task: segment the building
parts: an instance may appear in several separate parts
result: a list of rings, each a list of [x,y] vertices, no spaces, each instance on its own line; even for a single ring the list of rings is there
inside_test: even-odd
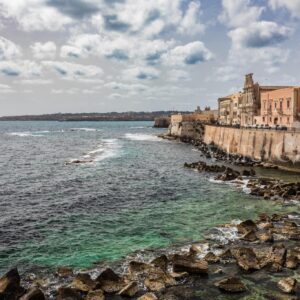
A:
[[[240,92],[224,97],[218,99],[218,108],[219,114],[218,119],[220,124],[227,125],[231,125],[240,124],[240,116],[239,105],[241,102],[242,98],[242,94],[243,93]]]
[[[262,92],[261,95],[261,109],[260,118],[256,121],[260,124],[268,125],[272,126],[277,125],[281,125],[289,127],[299,127],[300,123],[300,87],[287,87],[289,88],[278,89],[278,90]]]
[[[188,122],[195,122],[210,123],[214,122],[217,118],[217,110],[212,110],[208,107],[207,107],[203,110],[202,111],[198,106],[194,113],[188,114],[180,114],[172,115],[171,118],[171,123]]]

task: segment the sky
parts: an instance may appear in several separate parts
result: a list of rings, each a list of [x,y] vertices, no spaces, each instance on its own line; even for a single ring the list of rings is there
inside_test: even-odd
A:
[[[0,0],[0,116],[28,114],[127,111],[180,110],[192,110],[199,106],[217,108],[217,98],[242,89],[245,73],[254,73],[254,80],[264,85],[300,85],[298,73],[300,69],[300,0],[33,0]]]

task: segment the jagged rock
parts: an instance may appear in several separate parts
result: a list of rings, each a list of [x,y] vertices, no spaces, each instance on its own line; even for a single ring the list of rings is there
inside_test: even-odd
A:
[[[255,232],[258,230],[257,225],[251,220],[247,220],[245,221],[244,221],[237,225],[237,227],[238,233],[243,234],[247,234],[247,233],[252,231]]]
[[[245,292],[246,290],[246,288],[242,281],[238,278],[234,277],[229,277],[231,278],[227,278],[220,281],[215,284],[220,290],[227,292],[234,293],[238,293]]]
[[[219,175],[215,178],[216,180],[227,181],[231,181],[237,179],[240,175],[240,173],[239,172],[234,170],[230,168],[226,168],[225,172],[223,174]]]
[[[273,236],[271,232],[267,231],[268,232],[263,232],[257,233],[258,238],[260,241],[260,242],[264,243],[269,242],[273,242],[274,240]]]
[[[40,289],[33,287],[34,288],[30,288],[19,300],[45,300],[45,297],[43,293]]]
[[[137,299],[138,300],[158,300],[158,299],[155,294],[151,293],[147,293]]]
[[[146,278],[144,282],[145,286],[151,291],[160,291],[166,287],[166,286],[163,280],[158,279],[154,279]]]
[[[279,244],[272,247],[272,255],[271,260],[274,261],[272,262],[281,266],[283,266],[284,262],[285,262],[286,250],[284,245],[283,244]]]
[[[184,279],[190,275],[186,272],[183,272],[179,273],[171,272],[170,274],[172,278],[173,278],[177,281],[179,281],[183,279]]]
[[[73,275],[73,271],[72,268],[66,267],[59,267],[57,270],[56,275],[58,275],[60,277],[65,278],[63,277],[68,277]]]
[[[290,277],[290,278],[283,279],[278,282],[278,286],[283,292],[288,293],[295,293],[297,289],[297,280],[293,278]]]
[[[247,271],[250,270],[259,270],[260,268],[259,260],[257,258],[255,253],[252,248],[240,247],[242,248],[237,248],[232,250],[232,252],[237,261],[238,265],[243,269]]]
[[[208,262],[209,263],[217,263],[220,259],[220,258],[216,256],[213,252],[210,252],[206,254],[204,258],[204,260]]]
[[[202,253],[207,250],[209,249],[209,243],[199,243],[195,244],[192,244],[189,250],[190,255],[194,256],[200,253]]]
[[[169,261],[166,255],[161,255],[163,256],[158,257],[151,261],[151,265],[152,264],[157,267],[161,268],[163,271],[167,271]]]
[[[78,274],[77,274],[71,285],[74,289],[85,292],[88,292],[96,288],[96,282],[92,280],[89,274],[85,273],[80,273]]]
[[[66,287],[62,287],[58,289],[58,291],[57,295],[56,300],[83,300],[82,295],[81,297],[80,293],[75,290],[71,288]]]
[[[299,261],[299,260],[296,253],[292,250],[294,249],[291,249],[287,250],[285,265],[287,268],[292,269],[296,269],[298,267]]]
[[[267,297],[265,298],[272,300],[298,300],[300,299],[296,296],[294,296],[286,294],[275,292],[271,292],[265,296]]]
[[[105,297],[103,291],[100,289],[96,289],[98,290],[90,291],[88,294],[86,298],[86,300],[105,300]]]
[[[249,169],[251,170],[243,170],[243,171],[242,175],[245,176],[250,177],[251,176],[255,176],[255,174],[256,174],[254,169]]]
[[[116,293],[118,292],[126,286],[124,280],[111,269],[109,268],[108,268],[102,272],[96,279],[97,287],[98,288],[102,289],[104,292],[109,293]]]
[[[129,274],[133,275],[134,274],[148,271],[152,268],[151,265],[142,262],[132,261],[131,261],[128,268]]]
[[[255,231],[251,230],[252,231],[249,231],[242,236],[241,239],[246,241],[253,242],[257,240],[258,239],[256,234]]]
[[[132,282],[130,283],[121,290],[118,294],[122,296],[128,297],[132,297],[137,293],[139,289],[138,287],[138,283],[136,282]]]
[[[176,272],[186,272],[192,274],[207,274],[208,272],[208,265],[206,261],[204,260],[196,260],[190,257],[187,257],[179,255],[174,255],[173,260],[173,271]]]
[[[0,299],[6,300],[7,299],[11,300],[18,299],[23,294],[25,290],[20,286],[20,277],[17,269],[12,269],[3,276],[0,279]]]

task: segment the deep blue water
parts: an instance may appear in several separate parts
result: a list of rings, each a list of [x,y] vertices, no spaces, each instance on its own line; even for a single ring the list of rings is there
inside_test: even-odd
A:
[[[94,261],[119,259],[130,252],[145,248],[158,248],[202,238],[204,231],[214,225],[230,222],[232,219],[253,217],[261,212],[272,212],[281,208],[268,202],[256,199],[230,186],[210,182],[208,175],[197,173],[183,168],[183,163],[199,160],[199,155],[190,145],[162,140],[155,136],[163,131],[151,128],[152,122],[0,122],[0,271],[6,270],[13,265],[25,270],[34,265],[43,266],[69,265],[76,267],[89,267]],[[66,164],[73,160],[82,160],[84,164]]]

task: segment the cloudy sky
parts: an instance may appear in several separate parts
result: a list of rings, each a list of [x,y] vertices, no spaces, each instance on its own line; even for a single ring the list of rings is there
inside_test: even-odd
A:
[[[88,112],[169,110],[169,109],[192,110],[198,105],[216,107],[216,98],[242,88],[244,73],[253,72],[257,81],[264,84],[281,84],[300,85],[299,71],[300,67],[300,34],[298,29],[300,24],[300,0],[0,0],[0,115],[11,115],[65,112]]]

